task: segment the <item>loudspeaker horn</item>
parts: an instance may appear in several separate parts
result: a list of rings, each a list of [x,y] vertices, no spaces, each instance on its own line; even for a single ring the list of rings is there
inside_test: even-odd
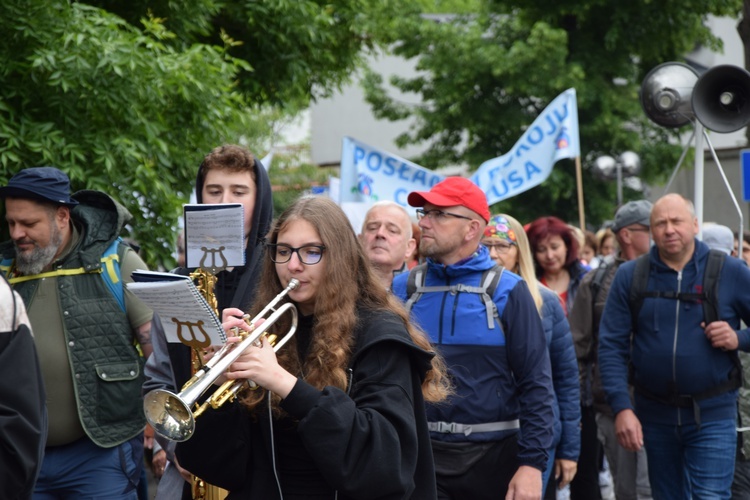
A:
[[[740,129],[750,123],[750,73],[742,68],[730,65],[719,65],[708,70],[696,82],[692,95],[692,106],[695,116],[707,129],[721,133],[729,133]]]
[[[691,101],[694,87],[698,79],[698,74],[694,69],[685,64],[674,62],[661,64],[650,71],[643,80],[641,87],[640,98],[642,107],[647,116],[654,122],[665,127],[677,128],[690,123],[694,115]]]

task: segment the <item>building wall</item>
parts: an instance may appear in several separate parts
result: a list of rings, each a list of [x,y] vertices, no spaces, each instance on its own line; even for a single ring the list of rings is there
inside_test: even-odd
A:
[[[396,137],[408,129],[414,120],[395,122],[376,119],[364,97],[364,92],[359,84],[360,76],[355,74],[353,81],[327,99],[320,100],[311,106],[311,154],[313,162],[320,165],[340,164],[343,137],[348,136],[405,158],[416,156],[422,151],[423,147],[410,146],[405,148],[399,148],[395,143]],[[370,68],[381,74],[385,83],[394,74],[411,77],[415,75],[414,63],[394,56],[381,55],[371,58],[369,64]],[[390,86],[390,95],[403,103],[415,105],[419,103],[418,95],[403,94]]]

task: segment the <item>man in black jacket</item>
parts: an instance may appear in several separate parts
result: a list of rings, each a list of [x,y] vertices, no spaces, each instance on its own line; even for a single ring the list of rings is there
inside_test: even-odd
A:
[[[0,378],[6,383],[0,384],[0,499],[30,499],[42,460],[47,430],[47,419],[43,381],[29,321],[24,304],[4,278],[0,277]]]

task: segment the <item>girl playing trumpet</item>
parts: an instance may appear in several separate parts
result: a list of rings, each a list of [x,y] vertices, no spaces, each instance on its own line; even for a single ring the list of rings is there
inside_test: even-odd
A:
[[[240,403],[208,411],[196,421],[195,436],[177,447],[177,456],[184,466],[203,478],[230,491],[229,498],[272,499],[434,499],[437,495],[424,401],[440,401],[450,392],[440,358],[436,356],[424,334],[411,325],[403,308],[377,281],[345,214],[333,201],[320,197],[300,197],[276,222],[267,237],[266,257],[252,314],[260,311],[295,277],[301,284],[287,295],[300,314],[295,336],[277,353],[264,337],[261,346],[251,346],[230,366],[225,379],[251,379],[260,389],[245,392]],[[224,310],[224,329],[248,328],[240,308]],[[268,330],[281,335],[292,327],[287,313]]]

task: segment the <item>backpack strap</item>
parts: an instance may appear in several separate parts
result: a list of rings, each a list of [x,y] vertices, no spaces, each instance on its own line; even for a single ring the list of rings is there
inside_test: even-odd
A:
[[[8,276],[8,280],[11,285],[23,282],[50,277],[65,276],[69,276],[93,273],[100,273],[110,291],[118,303],[122,311],[126,311],[124,295],[124,288],[121,275],[120,263],[122,260],[125,252],[129,250],[129,246],[118,236],[105,251],[101,258],[102,267],[89,271],[82,267],[73,269],[60,269],[33,275],[28,275],[12,277],[8,274],[11,269],[13,264],[13,260],[9,260],[10,264],[3,261],[0,270],[4,275]]]
[[[606,258],[601,260],[599,265],[593,272],[593,277],[590,283],[590,288],[592,304],[592,310],[601,289],[606,274],[613,262]]]
[[[649,254],[647,253],[636,259],[636,263],[629,293],[629,299],[632,322],[632,331],[635,332],[637,328],[637,321],[645,296],[650,270]]]
[[[704,313],[704,319],[707,324],[719,320],[718,305],[718,293],[720,276],[726,256],[723,252],[711,249],[709,253],[703,277],[702,292],[646,291],[650,269],[649,254],[643,255],[637,259],[630,291],[630,304],[634,331],[643,300],[648,297],[655,298],[663,298],[686,301],[701,302]]]
[[[124,293],[124,287],[121,274],[121,265],[126,251],[130,250],[130,247],[123,241],[121,237],[117,237],[104,252],[101,259],[102,265],[102,276],[108,288],[117,301],[122,311],[126,312]]]
[[[493,296],[505,268],[497,264],[483,272],[480,282],[480,286],[471,286],[463,284],[434,286],[424,286],[426,278],[427,264],[423,263],[410,270],[407,281],[406,292],[407,300],[405,304],[406,309],[409,313],[413,306],[424,293],[437,292],[449,292],[453,294],[462,293],[472,293],[480,295],[485,306],[488,329],[494,329],[496,320],[499,325],[499,316],[496,305],[493,300]]]
[[[421,292],[417,293],[418,288],[424,288],[425,279],[427,264],[423,263],[416,266],[410,270],[407,281],[406,294],[407,299],[405,306],[407,313],[410,313],[413,306],[419,299],[421,296]]]
[[[494,293],[505,269],[503,266],[496,264],[493,268],[486,270],[483,274],[481,282],[482,286],[481,295],[485,305],[488,324],[488,329],[494,329],[495,321],[499,326],[499,316],[496,304],[495,304],[493,299]]]
[[[718,308],[719,300],[719,284],[720,276],[726,256],[723,252],[712,249],[709,254],[703,278],[703,292],[706,298],[702,302],[704,313],[704,317],[706,324],[720,320]]]

